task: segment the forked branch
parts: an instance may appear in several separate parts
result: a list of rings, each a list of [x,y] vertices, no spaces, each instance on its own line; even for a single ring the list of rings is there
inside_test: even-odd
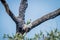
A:
[[[60,8],[54,11],[54,12],[49,13],[40,18],[39,18],[31,23],[28,26],[30,26],[29,28],[27,27],[27,29],[25,28],[26,30],[24,30],[24,32],[23,31],[22,29],[19,29],[21,27],[22,28],[24,24],[25,21],[24,21],[25,19],[24,17],[25,17],[25,12],[27,7],[28,7],[28,3],[27,3],[27,0],[21,0],[20,7],[19,7],[19,17],[17,18],[15,16],[11,11],[9,8],[8,4],[6,2],[5,0],[0,0],[1,2],[4,5],[6,11],[10,17],[16,22],[18,21],[17,27],[18,26],[17,29],[18,31],[17,32],[21,32],[22,33],[23,32],[24,33],[24,32],[29,32],[31,29],[35,28],[35,27],[48,20],[52,19],[60,15]],[[28,30],[27,29],[28,29]],[[27,31],[26,31],[27,30]]]

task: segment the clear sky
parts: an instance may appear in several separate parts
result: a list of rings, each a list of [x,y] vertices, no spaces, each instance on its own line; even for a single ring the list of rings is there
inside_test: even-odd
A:
[[[43,16],[44,15],[45,15],[59,8],[60,8],[60,0],[28,0],[28,7],[25,14],[25,21],[29,20],[30,18],[32,22],[37,19]],[[6,12],[3,5],[2,5],[0,1],[0,39],[2,40],[2,36],[4,33],[9,34],[15,34],[16,30],[16,24],[14,22],[9,16]],[[50,32],[52,30],[56,28],[58,28],[59,30],[60,26],[60,21],[59,23],[60,19],[59,20],[60,16],[59,16],[55,18],[47,21],[41,24],[35,28],[33,29],[28,33],[27,32],[27,37],[33,37],[35,33],[40,33],[38,32],[43,31],[44,35],[46,31]],[[18,16],[19,12],[20,1],[22,0],[6,0],[11,10],[14,14],[14,15]]]

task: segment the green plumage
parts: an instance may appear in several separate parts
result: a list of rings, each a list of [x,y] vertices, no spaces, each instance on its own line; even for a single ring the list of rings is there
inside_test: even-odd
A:
[[[31,19],[29,20],[28,20],[26,24],[27,24],[27,25],[31,23]]]

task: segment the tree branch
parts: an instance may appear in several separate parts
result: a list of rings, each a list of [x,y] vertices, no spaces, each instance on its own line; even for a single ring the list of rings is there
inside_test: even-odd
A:
[[[25,31],[23,29],[25,22],[25,12],[28,6],[27,0],[21,0],[20,6],[19,9],[19,16],[17,18],[18,20],[16,21],[18,21],[16,29],[16,33],[22,33],[22,35]]]
[[[48,20],[52,19],[60,15],[60,8],[55,11],[45,15],[43,17],[39,18],[36,20],[32,22],[30,27],[31,27],[28,31],[28,32],[32,29],[44,22]]]
[[[13,14],[9,8],[9,7],[5,0],[1,0],[1,2],[5,8],[6,11],[9,16],[10,16],[16,23],[17,19],[14,14]]]
[[[20,18],[24,19],[25,15],[24,12],[25,14],[26,9],[28,6],[27,0],[21,0],[20,6],[19,9],[19,16]]]

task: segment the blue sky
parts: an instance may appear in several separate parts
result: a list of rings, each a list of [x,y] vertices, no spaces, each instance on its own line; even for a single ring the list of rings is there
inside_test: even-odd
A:
[[[28,0],[28,7],[25,14],[25,21],[29,20],[30,18],[32,22],[37,19],[43,16],[44,15],[45,15],[59,8],[60,8],[60,0]],[[3,5],[2,5],[0,1],[0,39],[2,40],[2,37],[1,37],[4,33],[9,34],[15,34],[16,30],[16,24],[14,22],[9,16],[6,12]],[[60,24],[59,20],[60,21],[59,17],[60,19],[60,16],[59,16],[55,18],[47,21],[41,24],[35,28],[30,31],[27,35],[27,37],[33,37],[35,33],[40,33],[38,32],[43,31],[44,35],[46,31],[50,32],[52,30],[56,28],[58,28],[59,30],[60,26],[59,24]],[[22,0],[6,0],[11,10],[14,14],[14,15],[18,16],[19,12],[20,1]]]

